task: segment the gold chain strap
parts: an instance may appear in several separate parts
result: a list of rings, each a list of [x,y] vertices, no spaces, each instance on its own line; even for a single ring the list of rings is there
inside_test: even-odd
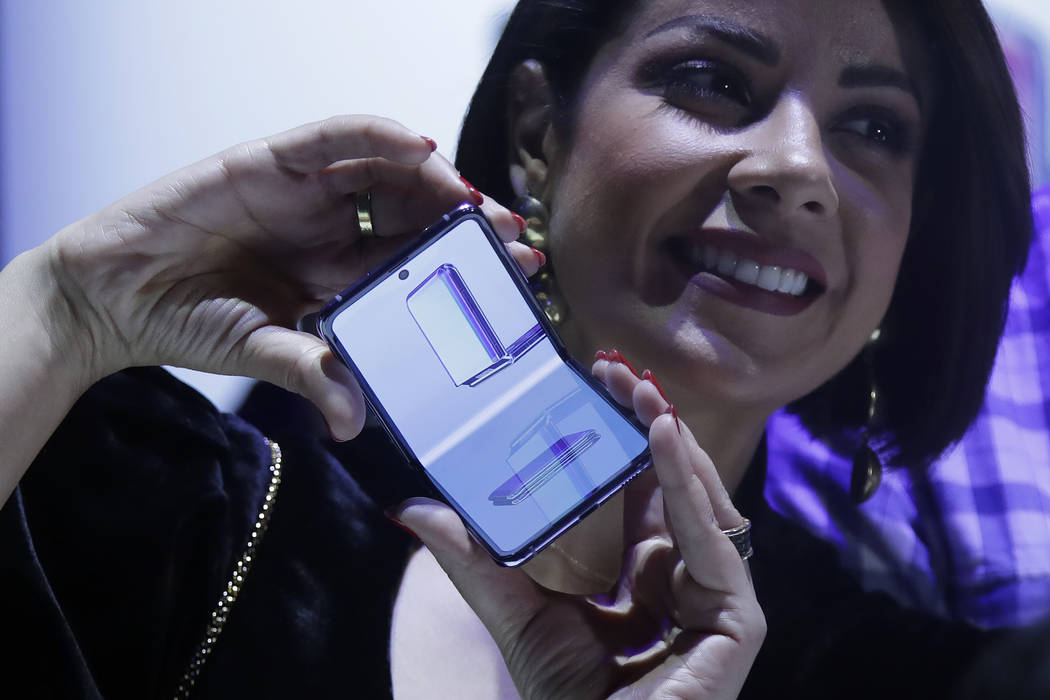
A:
[[[197,647],[176,689],[175,700],[187,700],[204,665],[225,625],[231,609],[239,594],[252,565],[256,549],[267,528],[281,480],[282,463],[280,447],[276,442],[266,439],[271,451],[271,459],[269,470],[271,474],[270,481],[264,501],[251,532],[249,540],[241,556],[235,564],[231,575],[215,609],[211,612],[211,619],[207,627],[204,639]]]

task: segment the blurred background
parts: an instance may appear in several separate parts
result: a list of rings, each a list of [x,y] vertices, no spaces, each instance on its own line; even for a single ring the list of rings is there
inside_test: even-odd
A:
[[[373,113],[391,117],[436,140],[441,153],[452,159],[463,113],[513,0],[401,0],[397,3],[356,0],[236,0],[159,3],[137,0],[0,0],[0,264],[42,241],[56,231],[166,173],[239,142],[340,113]],[[1050,60],[1050,3],[1046,0],[987,0],[1006,47],[1028,120],[1031,165],[1036,185],[1048,181],[1047,65]],[[245,389],[244,381],[178,370],[181,375],[225,409],[236,407]]]

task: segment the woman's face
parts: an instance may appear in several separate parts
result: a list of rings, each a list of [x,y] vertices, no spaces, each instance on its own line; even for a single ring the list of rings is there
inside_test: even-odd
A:
[[[877,0],[776,0],[646,0],[621,33],[598,53],[581,88],[571,140],[563,144],[556,134],[545,142],[549,167],[545,193],[551,209],[551,252],[559,283],[572,315],[565,336],[576,353],[617,346],[630,359],[656,370],[663,383],[769,410],[809,392],[844,366],[863,345],[886,311],[908,234],[916,163],[923,133],[922,98],[913,42]]]

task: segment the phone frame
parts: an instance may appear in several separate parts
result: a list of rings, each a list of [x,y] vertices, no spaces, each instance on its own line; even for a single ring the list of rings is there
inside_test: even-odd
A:
[[[603,487],[591,492],[589,496],[514,552],[504,554],[494,549],[479,531],[484,529],[475,524],[469,512],[458,504],[429,474],[412,450],[353,360],[333,332],[334,321],[341,311],[351,305],[391,275],[396,274],[410,260],[467,219],[475,220],[511,278],[520,295],[544,331],[562,362],[585,382],[601,398],[637,430],[647,444],[647,430],[629,410],[619,404],[596,378],[572,356],[534,297],[522,271],[480,210],[473,205],[463,204],[445,215],[389,259],[332,299],[317,315],[317,332],[351,371],[360,385],[368,405],[391,440],[405,458],[430,486],[434,494],[457,511],[472,536],[498,564],[510,567],[522,564],[567,531],[608,499],[649,466],[650,454],[648,446]]]

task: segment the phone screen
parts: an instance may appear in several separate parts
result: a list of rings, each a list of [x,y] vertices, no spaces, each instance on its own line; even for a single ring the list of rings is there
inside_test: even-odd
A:
[[[647,464],[647,437],[579,369],[567,363],[535,307],[515,280],[496,247],[501,245],[477,214],[456,218],[450,229],[418,249],[327,314],[321,329],[352,367],[390,431],[498,560],[517,564],[618,488]]]

